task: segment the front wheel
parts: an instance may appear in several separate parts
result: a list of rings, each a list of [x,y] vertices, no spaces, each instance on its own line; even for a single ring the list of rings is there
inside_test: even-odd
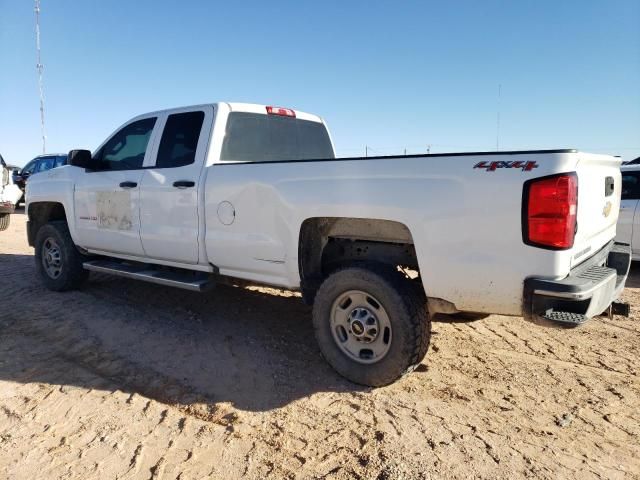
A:
[[[41,227],[36,234],[35,247],[35,256],[36,268],[43,282],[48,289],[55,291],[64,291],[79,288],[89,276],[89,272],[83,268],[84,257],[76,248],[65,222],[51,222]]]
[[[429,345],[431,326],[424,295],[410,280],[391,268],[372,266],[345,268],[330,275],[321,286],[315,299],[313,311],[313,321],[315,333],[321,352],[330,365],[340,374],[353,382],[370,386],[382,386],[391,383],[413,369],[424,358]]]

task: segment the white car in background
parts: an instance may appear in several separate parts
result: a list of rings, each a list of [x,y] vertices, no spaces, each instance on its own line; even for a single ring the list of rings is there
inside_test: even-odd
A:
[[[638,204],[640,200],[640,164],[628,164],[621,167],[622,177],[622,187],[620,212],[618,221],[616,241],[630,244],[632,251],[632,260],[640,260],[640,212],[638,208]]]
[[[6,230],[9,226],[11,213],[13,213],[18,202],[22,196],[22,192],[18,186],[13,183],[12,176],[0,154],[0,231]]]

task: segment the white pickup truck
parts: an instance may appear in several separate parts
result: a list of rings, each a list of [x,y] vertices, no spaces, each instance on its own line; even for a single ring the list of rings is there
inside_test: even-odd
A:
[[[525,317],[536,322],[574,326],[613,307],[624,312],[624,305],[615,302],[624,287],[630,263],[630,246],[614,242],[621,195],[620,160],[615,157],[563,150],[464,153],[336,159],[328,131],[321,117],[285,108],[239,103],[219,103],[154,112],[136,117],[119,128],[92,154],[86,150],[70,151],[69,165],[34,176],[27,186],[28,240],[35,249],[37,271],[48,288],[59,291],[80,287],[92,270],[199,291],[220,281],[253,282],[300,290],[305,301],[313,304],[313,324],[322,355],[341,374],[355,382],[378,387],[392,382],[423,360],[429,344],[431,318],[436,313],[484,316],[493,313]]]

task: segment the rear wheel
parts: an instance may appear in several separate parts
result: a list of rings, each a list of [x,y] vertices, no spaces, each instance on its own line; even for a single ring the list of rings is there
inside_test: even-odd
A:
[[[10,221],[10,214],[6,213],[4,214],[0,214],[0,231],[4,231],[5,230],[9,227]]]
[[[82,267],[85,257],[76,248],[65,222],[51,222],[41,227],[36,234],[35,247],[35,254],[36,268],[43,282],[48,289],[55,291],[64,291],[79,288],[89,276],[89,272]]]
[[[391,383],[413,369],[424,357],[428,348],[431,327],[424,294],[410,280],[391,268],[372,266],[359,266],[339,270],[328,277],[320,287],[314,303],[313,320],[316,337],[323,356],[336,371],[353,382],[370,386],[382,386]]]

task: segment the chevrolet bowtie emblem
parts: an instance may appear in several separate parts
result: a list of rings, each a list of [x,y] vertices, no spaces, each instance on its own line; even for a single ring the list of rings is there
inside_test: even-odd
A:
[[[608,217],[611,211],[612,207],[612,206],[611,202],[608,201],[605,205],[602,212],[604,217]]]

